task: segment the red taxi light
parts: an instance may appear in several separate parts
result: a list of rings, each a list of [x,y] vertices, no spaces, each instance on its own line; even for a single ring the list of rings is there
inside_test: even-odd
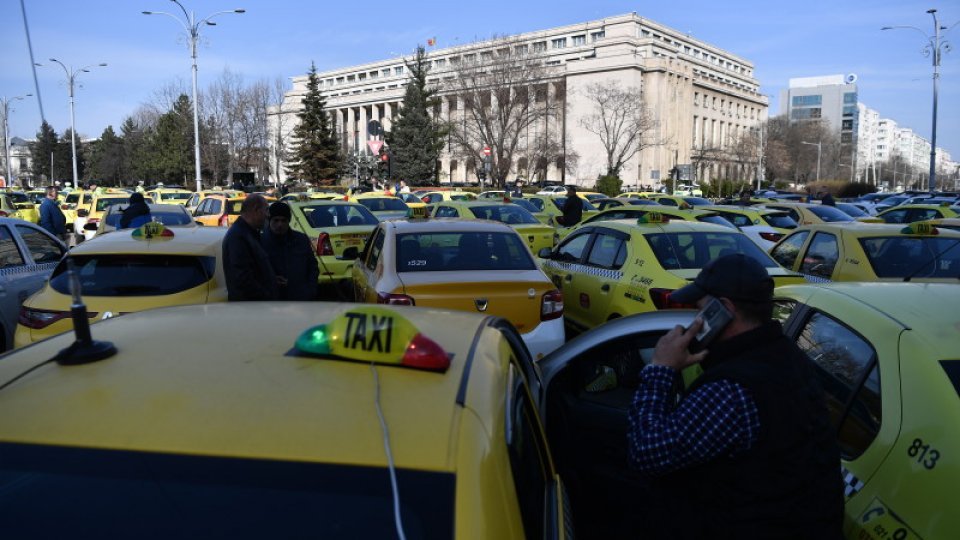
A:
[[[770,232],[760,232],[759,235],[762,239],[772,242],[777,242],[784,236],[782,233]]]
[[[654,288],[650,288],[649,293],[652,301],[657,309],[696,309],[696,305],[676,302],[671,300],[670,296],[673,291],[672,289]]]
[[[329,234],[324,232],[319,234],[315,247],[316,256],[333,256],[334,253]]]
[[[558,290],[554,289],[544,294],[541,303],[541,315],[540,320],[543,321],[553,320],[562,317],[564,309],[564,305],[562,293]]]
[[[396,305],[404,305],[411,306],[415,305],[414,299],[408,295],[402,294],[385,293],[381,292],[377,295],[377,304]]]
[[[7,217],[10,215],[7,212],[0,210],[0,217]]]
[[[21,306],[18,317],[18,323],[28,328],[35,329],[42,329],[60,320],[71,316],[68,311],[33,309]]]
[[[450,358],[440,345],[419,332],[411,341],[402,357],[401,364],[407,367],[435,371],[446,371],[450,365]]]

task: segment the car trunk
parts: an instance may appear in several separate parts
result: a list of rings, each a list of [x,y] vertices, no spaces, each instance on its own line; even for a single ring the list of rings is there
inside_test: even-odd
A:
[[[539,270],[511,271],[457,272],[411,272],[399,274],[403,287],[401,292],[413,298],[416,306],[458,310],[502,317],[508,320],[522,333],[529,332],[540,323],[541,304],[543,295],[554,288],[550,282],[546,281]],[[452,277],[457,281],[449,281]]]
[[[806,282],[803,276],[789,270],[779,267],[767,268],[768,272],[773,279],[776,287],[794,284],[802,284]],[[669,270],[669,273],[673,275],[688,281],[693,281],[699,273],[701,269],[677,269]]]
[[[513,225],[514,228],[535,255],[543,247],[553,248],[554,243],[554,236],[556,232],[555,228],[548,225],[523,224],[521,225]]]

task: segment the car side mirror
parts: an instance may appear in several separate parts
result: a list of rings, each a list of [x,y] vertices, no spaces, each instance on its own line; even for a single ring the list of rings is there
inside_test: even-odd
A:
[[[345,249],[342,254],[338,259],[343,260],[356,260],[359,256],[359,250],[357,246],[352,246]]]
[[[544,247],[539,250],[538,255],[539,258],[547,259],[551,259],[552,257],[553,252],[551,248]]]

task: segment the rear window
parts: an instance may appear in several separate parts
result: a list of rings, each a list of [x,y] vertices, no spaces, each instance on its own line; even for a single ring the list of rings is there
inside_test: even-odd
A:
[[[115,198],[106,198],[108,199],[98,198],[97,200],[96,207],[96,211],[103,211],[108,207],[112,205],[119,204],[124,204],[129,201],[129,197],[119,197]]]
[[[683,200],[687,203],[693,206],[702,205],[710,205],[714,203],[706,199],[699,197],[684,197]]]
[[[404,202],[397,198],[393,197],[385,197],[383,198],[375,198],[359,199],[356,201],[372,211],[404,211],[408,209],[408,207]]]
[[[386,468],[303,462],[13,444],[1,444],[0,449],[0,505],[9,519],[4,519],[4,538],[135,538],[139,539],[198,538],[396,538],[392,489]],[[397,468],[396,472],[404,532],[408,539],[428,540],[450,538],[454,530],[455,475],[447,473]],[[51,508],[69,508],[66,519],[51,519]]]
[[[836,222],[849,222],[854,221],[853,217],[843,212],[832,206],[809,206],[810,211],[822,220],[829,223]]]
[[[342,226],[365,225],[376,225],[379,221],[366,207],[352,204],[335,204],[322,205],[318,204],[301,206],[296,211],[302,212],[309,225],[315,229]]]
[[[20,192],[8,192],[11,198],[15,204],[32,203],[32,199],[24,193]]]
[[[537,268],[521,238],[516,233],[486,232],[460,232],[456,233],[411,233],[398,235],[397,244],[397,272],[479,270],[532,270]]]
[[[157,221],[168,226],[177,226],[190,224],[194,221],[191,216],[185,212],[157,211],[151,211],[149,218],[154,221]],[[119,229],[122,216],[122,209],[118,208],[107,215],[105,219],[106,225],[114,227]]]
[[[860,243],[876,275],[882,278],[928,277],[945,278],[960,278],[960,239],[952,238],[899,236],[890,237],[881,237],[861,238]]]
[[[72,204],[76,204],[79,202],[81,194],[77,193],[76,195],[72,193],[67,195],[65,199],[65,203]]]
[[[211,256],[126,254],[98,254],[71,257],[78,273],[83,296],[155,296],[175,294],[202,285],[211,279],[215,270],[216,258]],[[57,266],[50,280],[51,288],[63,294],[70,294],[67,266],[64,260]]]
[[[777,268],[778,264],[742,233],[684,232],[682,233],[660,233],[643,235],[664,269],[700,269],[709,261],[729,254],[742,253],[758,261],[766,268]]]
[[[158,197],[162,200],[185,200],[189,199],[193,194],[189,192],[176,192],[174,193],[160,193]]]
[[[473,206],[470,209],[476,218],[498,221],[508,224],[536,224],[540,222],[526,210],[516,205],[511,205],[504,204],[500,205],[480,206]]]
[[[728,228],[737,229],[737,226],[719,215],[715,214],[710,214],[708,215],[703,215],[696,217],[697,221],[716,224],[721,225]]]
[[[841,203],[837,204],[837,208],[851,216],[855,218],[868,216],[868,214],[855,205],[847,203]]]
[[[564,205],[566,200],[566,196],[558,196],[548,199],[553,202],[557,209],[562,211]],[[592,211],[597,209],[592,203],[585,199],[581,198],[582,206],[583,211]]]
[[[795,229],[798,225],[796,221],[786,213],[773,213],[771,214],[762,214],[761,217],[766,223],[772,227],[787,229]]]

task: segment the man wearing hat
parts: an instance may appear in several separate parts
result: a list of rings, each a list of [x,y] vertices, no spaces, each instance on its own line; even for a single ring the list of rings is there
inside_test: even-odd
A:
[[[278,201],[270,204],[268,225],[261,238],[261,244],[266,252],[279,284],[279,300],[311,301],[316,298],[319,273],[318,264],[307,235],[290,228],[291,210],[287,203]],[[326,211],[323,207],[313,211]]]
[[[655,508],[648,508],[642,526],[656,531],[653,537],[694,538],[841,538],[844,503],[839,451],[825,405],[825,398],[809,358],[783,333],[780,324],[772,319],[774,284],[763,265],[745,254],[732,254],[708,262],[693,282],[669,295],[672,301],[705,307],[712,299],[718,299],[733,317],[706,350],[693,354],[687,348],[705,323],[699,317],[687,330],[679,325],[658,340],[650,364],[640,372],[640,383],[629,416],[628,446],[631,465],[653,481]],[[677,399],[680,370],[699,362],[704,373]]]

